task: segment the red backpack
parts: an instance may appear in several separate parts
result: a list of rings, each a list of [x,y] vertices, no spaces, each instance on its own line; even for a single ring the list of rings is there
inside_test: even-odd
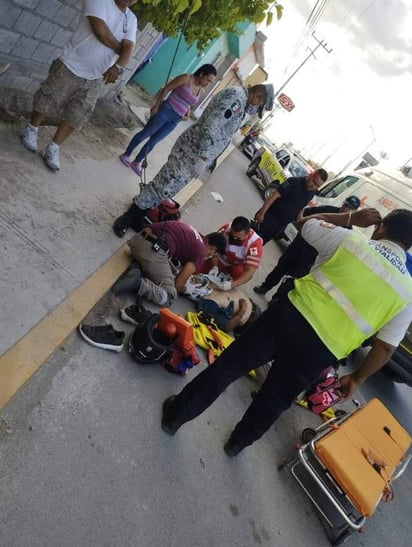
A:
[[[146,215],[145,219],[147,224],[167,221],[172,220],[179,220],[181,217],[180,204],[173,199],[170,198],[163,201],[157,206],[149,210]]]

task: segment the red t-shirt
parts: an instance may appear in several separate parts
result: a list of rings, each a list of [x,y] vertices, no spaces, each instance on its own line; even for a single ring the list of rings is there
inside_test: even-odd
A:
[[[197,269],[202,263],[206,254],[206,243],[204,237],[196,230],[191,226],[180,221],[165,221],[167,222],[151,223],[148,227],[158,238],[165,240],[168,248],[170,257],[178,259],[182,265],[190,262],[194,263]]]

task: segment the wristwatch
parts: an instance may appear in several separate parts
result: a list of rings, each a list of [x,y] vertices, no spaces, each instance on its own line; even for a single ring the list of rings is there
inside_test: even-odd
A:
[[[115,64],[115,66],[117,69],[119,73],[119,75],[121,75],[125,72],[125,68],[122,66],[118,64]]]

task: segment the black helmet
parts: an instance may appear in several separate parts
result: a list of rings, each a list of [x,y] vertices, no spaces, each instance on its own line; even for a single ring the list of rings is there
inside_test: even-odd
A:
[[[136,327],[129,340],[129,351],[138,363],[143,365],[148,364],[155,364],[164,363],[173,351],[175,345],[175,341],[165,336],[156,328],[159,318],[159,314],[153,314],[145,319]]]

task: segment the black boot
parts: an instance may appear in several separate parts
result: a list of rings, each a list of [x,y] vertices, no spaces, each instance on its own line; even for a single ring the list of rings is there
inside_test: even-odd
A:
[[[262,295],[262,296],[266,294],[266,292],[270,289],[266,288],[266,287],[264,283],[262,283],[262,284],[253,288],[254,292],[258,294],[258,295]]]
[[[133,203],[131,207],[130,207],[128,211],[129,213],[129,217],[128,221],[129,227],[136,231],[136,232],[140,232],[147,224],[146,215],[150,209],[142,209],[137,206]]]
[[[247,445],[242,442],[238,439],[236,439],[236,427],[235,429],[232,433],[227,442],[225,443],[224,448],[225,453],[231,458],[233,458],[237,456]]]
[[[125,235],[129,227],[133,229],[138,232],[146,225],[144,218],[148,210],[149,209],[141,209],[133,203],[128,210],[121,216],[116,219],[113,225],[113,230],[116,235],[121,238]]]
[[[163,403],[162,408],[162,413],[161,426],[163,430],[168,434],[173,436],[177,431],[182,424],[178,421],[174,415],[173,408],[173,403],[176,397],[175,395],[168,397]]]
[[[127,211],[126,213],[116,219],[113,224],[112,228],[115,235],[121,238],[125,235],[129,227],[129,226],[127,222]]]

